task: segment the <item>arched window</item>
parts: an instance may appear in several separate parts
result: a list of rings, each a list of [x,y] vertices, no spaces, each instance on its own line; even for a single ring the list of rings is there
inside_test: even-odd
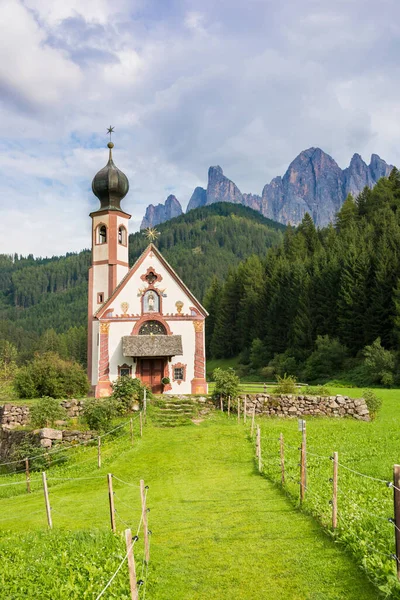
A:
[[[124,226],[120,226],[118,230],[118,243],[122,245],[126,246],[127,242],[127,234],[126,230]]]
[[[167,335],[167,333],[166,329],[163,324],[158,321],[147,321],[140,327],[139,334],[140,335]]]
[[[106,225],[102,224],[104,225],[99,225],[97,228],[97,244],[106,244],[107,242],[107,229]]]
[[[143,313],[156,312],[160,312],[160,300],[157,292],[153,290],[148,290],[143,297]]]

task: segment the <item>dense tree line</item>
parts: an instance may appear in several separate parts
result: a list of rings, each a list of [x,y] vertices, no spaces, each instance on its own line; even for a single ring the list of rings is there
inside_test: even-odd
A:
[[[207,324],[207,350],[214,358],[241,355],[241,362],[255,369],[269,364],[289,367],[292,372],[302,373],[311,355],[321,346],[340,344],[342,358],[340,366],[356,364],[350,360],[365,353],[365,347],[374,343],[379,337],[381,346],[388,350],[397,351],[400,338],[400,175],[395,168],[389,178],[382,178],[372,191],[366,187],[356,200],[349,196],[338,213],[336,223],[320,230],[316,229],[310,216],[306,214],[298,229],[290,227],[286,229],[282,243],[268,251],[265,257],[252,256],[230,271],[225,281],[215,278],[205,296],[205,303],[211,315]]]

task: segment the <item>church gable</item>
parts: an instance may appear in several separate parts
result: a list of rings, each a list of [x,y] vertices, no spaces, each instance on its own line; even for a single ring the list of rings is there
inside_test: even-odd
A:
[[[136,262],[125,277],[116,288],[111,296],[97,312],[95,316],[100,319],[105,316],[120,317],[135,317],[145,314],[157,313],[167,316],[178,316],[186,317],[207,316],[207,312],[188,289],[154,245],[150,244]]]

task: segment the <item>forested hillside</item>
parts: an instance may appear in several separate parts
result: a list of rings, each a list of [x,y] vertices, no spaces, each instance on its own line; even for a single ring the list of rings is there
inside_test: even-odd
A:
[[[87,276],[90,263],[90,252],[84,249],[81,253],[47,259],[0,255],[0,339],[5,339],[15,344],[22,360],[31,355],[36,348],[59,351],[62,355],[84,361],[82,355],[86,337],[87,290]],[[264,256],[268,248],[281,243],[284,227],[265,218],[251,209],[241,206],[220,203],[198,209],[159,226],[160,235],[157,246],[196,296],[201,300],[214,275],[223,281],[230,269],[252,254]],[[147,245],[149,241],[139,232],[130,236],[130,265],[134,262]],[[58,339],[56,333],[64,335]],[[76,348],[73,352],[67,348]]]
[[[287,228],[282,243],[268,252],[266,256],[251,257],[230,272],[223,286],[216,278],[206,296],[205,303],[211,314],[207,324],[207,339],[208,353],[215,357],[241,356],[241,362],[254,370],[270,365],[271,370],[265,369],[265,375],[276,370],[313,378],[321,372],[321,361],[326,363],[323,368],[338,370],[356,365],[353,359],[372,351],[376,354],[376,379],[390,384],[396,371],[397,353],[400,337],[400,174],[395,168],[388,179],[383,177],[373,190],[366,188],[355,200],[349,195],[337,216],[336,223],[320,230],[316,229],[310,216],[306,215],[298,229]]]

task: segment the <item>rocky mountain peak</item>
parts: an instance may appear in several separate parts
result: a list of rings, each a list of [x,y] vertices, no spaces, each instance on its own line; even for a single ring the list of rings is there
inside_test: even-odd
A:
[[[208,175],[207,198],[206,205],[217,202],[243,203],[243,197],[238,187],[230,180],[224,176],[222,168],[219,166],[213,166],[209,168]]]
[[[169,195],[164,204],[161,203],[156,206],[150,204],[147,208],[140,227],[141,230],[149,227],[153,227],[170,219],[179,216],[183,213],[182,208],[180,203],[174,195]]]

